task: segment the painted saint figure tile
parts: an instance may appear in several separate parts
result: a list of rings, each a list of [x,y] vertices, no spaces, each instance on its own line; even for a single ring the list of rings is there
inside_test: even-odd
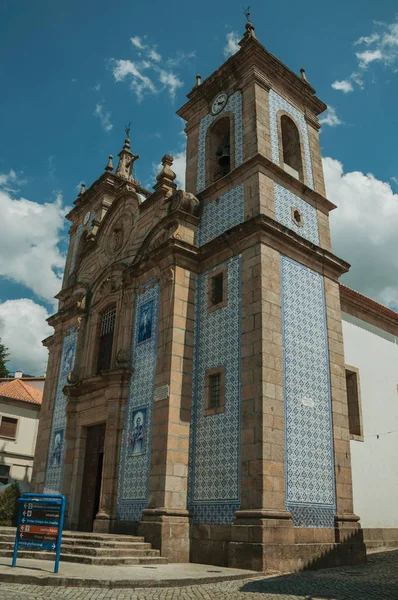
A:
[[[62,449],[63,445],[64,431],[63,429],[59,429],[54,431],[54,438],[53,442],[52,449],[50,464],[50,468],[56,468],[60,467],[61,463]]]
[[[153,308],[153,301],[145,303],[141,305],[139,310],[138,333],[138,344],[148,340],[152,337]]]
[[[132,411],[132,429],[130,439],[130,449],[132,455],[140,455],[145,453],[145,442],[146,418],[147,408],[146,407],[139,409]]]

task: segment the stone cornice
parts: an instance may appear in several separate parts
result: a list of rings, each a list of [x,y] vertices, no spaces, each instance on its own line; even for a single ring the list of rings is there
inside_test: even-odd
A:
[[[128,384],[133,371],[129,368],[125,368],[121,369],[111,369],[103,372],[99,375],[87,378],[65,385],[62,392],[68,397],[74,398],[79,397],[83,397],[88,394],[108,388],[109,383],[122,386]]]
[[[264,80],[269,80],[269,87],[289,91],[290,98],[302,107],[309,107],[315,116],[321,113],[327,108],[325,104],[315,96],[315,91],[310,84],[302,79],[268,51],[264,47],[256,38],[250,38],[243,45],[240,51],[231,57],[212,74],[202,82],[200,86],[195,87],[187,96],[190,100],[177,111],[178,115],[188,121],[198,109],[198,104],[205,102],[210,103],[215,94],[222,88],[227,88],[233,78],[241,84],[242,79],[247,79],[248,73],[255,74],[254,66],[264,74]]]
[[[341,307],[342,311],[347,313],[374,326],[386,331],[398,337],[398,313],[351,289],[340,283],[340,291]]]
[[[295,260],[324,275],[336,280],[350,269],[349,264],[326,250],[306,240],[288,228],[274,220],[264,215],[259,215],[236,226],[218,238],[201,247],[199,257],[201,262],[209,259],[227,244],[236,251],[240,251],[253,244],[253,238],[257,237],[258,241],[278,250],[282,254],[290,257]]]
[[[288,173],[278,165],[261,153],[257,153],[238,166],[225,176],[212,184],[198,194],[201,199],[205,199],[215,197],[242,181],[242,175],[246,176],[253,174],[250,171],[258,170],[278,183],[282,185],[287,184],[299,192],[306,201],[308,199],[309,203],[327,214],[337,206],[331,202],[325,197],[319,193],[305,185],[305,184]]]

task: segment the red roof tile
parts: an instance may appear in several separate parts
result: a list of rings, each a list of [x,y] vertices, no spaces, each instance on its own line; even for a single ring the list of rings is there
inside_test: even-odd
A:
[[[0,397],[4,397],[41,405],[42,402],[43,392],[22,380],[20,379],[13,379],[4,383],[0,383]]]

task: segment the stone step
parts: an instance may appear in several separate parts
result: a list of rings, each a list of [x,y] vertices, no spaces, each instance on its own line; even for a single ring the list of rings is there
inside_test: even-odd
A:
[[[68,540],[62,539],[62,543],[61,547],[71,549],[75,547],[80,547],[89,550],[102,549],[110,552],[115,551],[122,551],[126,554],[131,550],[137,550],[141,549],[143,550],[151,548],[151,544],[146,542],[133,542],[127,543],[119,542],[93,542],[74,540]],[[0,539],[0,549],[9,549],[14,547],[14,539],[7,541]]]
[[[65,531],[63,534],[61,550],[61,561],[95,565],[110,565],[167,564],[168,560],[160,556],[159,550],[153,549],[150,543],[145,542],[144,537],[127,535],[101,534]],[[15,537],[15,528],[0,528],[0,557],[12,557],[13,553]],[[55,553],[34,549],[20,548],[18,554],[19,558],[49,560],[54,560]]]
[[[134,565],[143,564],[147,565],[154,564],[167,564],[168,560],[158,555],[152,556],[118,556],[114,557],[104,556],[91,556],[76,554],[66,554],[62,552],[60,556],[61,561],[93,565],[119,565],[123,564],[128,565]],[[45,551],[18,550],[18,557],[24,559],[53,560],[55,555],[52,553]],[[13,553],[10,551],[0,550],[0,557],[12,557]],[[159,551],[153,550],[150,552],[157,552]]]
[[[144,542],[145,540],[142,536],[134,535],[122,535],[106,533],[96,534],[98,533],[85,533],[78,531],[64,531],[62,534],[62,538],[68,539],[85,540],[93,541],[98,542]]]
[[[119,534],[99,534],[87,532],[76,532],[67,530],[63,530],[63,539],[72,539],[103,542],[145,542],[144,537],[138,536]],[[0,540],[5,539],[15,539],[16,528],[0,527]]]
[[[137,544],[135,548],[122,548],[118,549],[112,548],[93,548],[82,546],[69,546],[61,545],[61,554],[73,554],[85,556],[102,556],[106,557],[108,556],[115,557],[127,555],[132,557],[151,556],[158,556],[160,551],[152,549],[151,544],[148,543],[144,544]],[[13,552],[14,544],[0,545],[0,555],[4,555],[3,552]],[[19,551],[23,552],[27,549],[20,546]]]

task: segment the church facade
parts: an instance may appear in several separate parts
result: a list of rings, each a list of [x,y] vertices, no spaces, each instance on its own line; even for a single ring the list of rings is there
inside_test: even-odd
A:
[[[186,121],[187,147],[186,191],[176,189],[171,156],[165,155],[153,194],[142,188],[132,175],[134,156],[127,136],[115,171],[110,158],[103,174],[86,192],[83,188],[70,215],[70,242],[58,312],[49,319],[55,333],[45,341],[50,353],[34,470],[35,491],[64,492],[68,502],[67,527],[87,531],[141,534],[172,561],[190,561],[264,570],[292,570],[307,565],[358,564],[366,558],[359,516],[354,513],[350,444],[350,422],[343,340],[339,278],[350,266],[332,253],[328,215],[336,207],[326,198],[320,151],[318,115],[326,109],[307,80],[293,73],[260,44],[249,21],[239,51],[201,84],[199,79],[178,114]]]

